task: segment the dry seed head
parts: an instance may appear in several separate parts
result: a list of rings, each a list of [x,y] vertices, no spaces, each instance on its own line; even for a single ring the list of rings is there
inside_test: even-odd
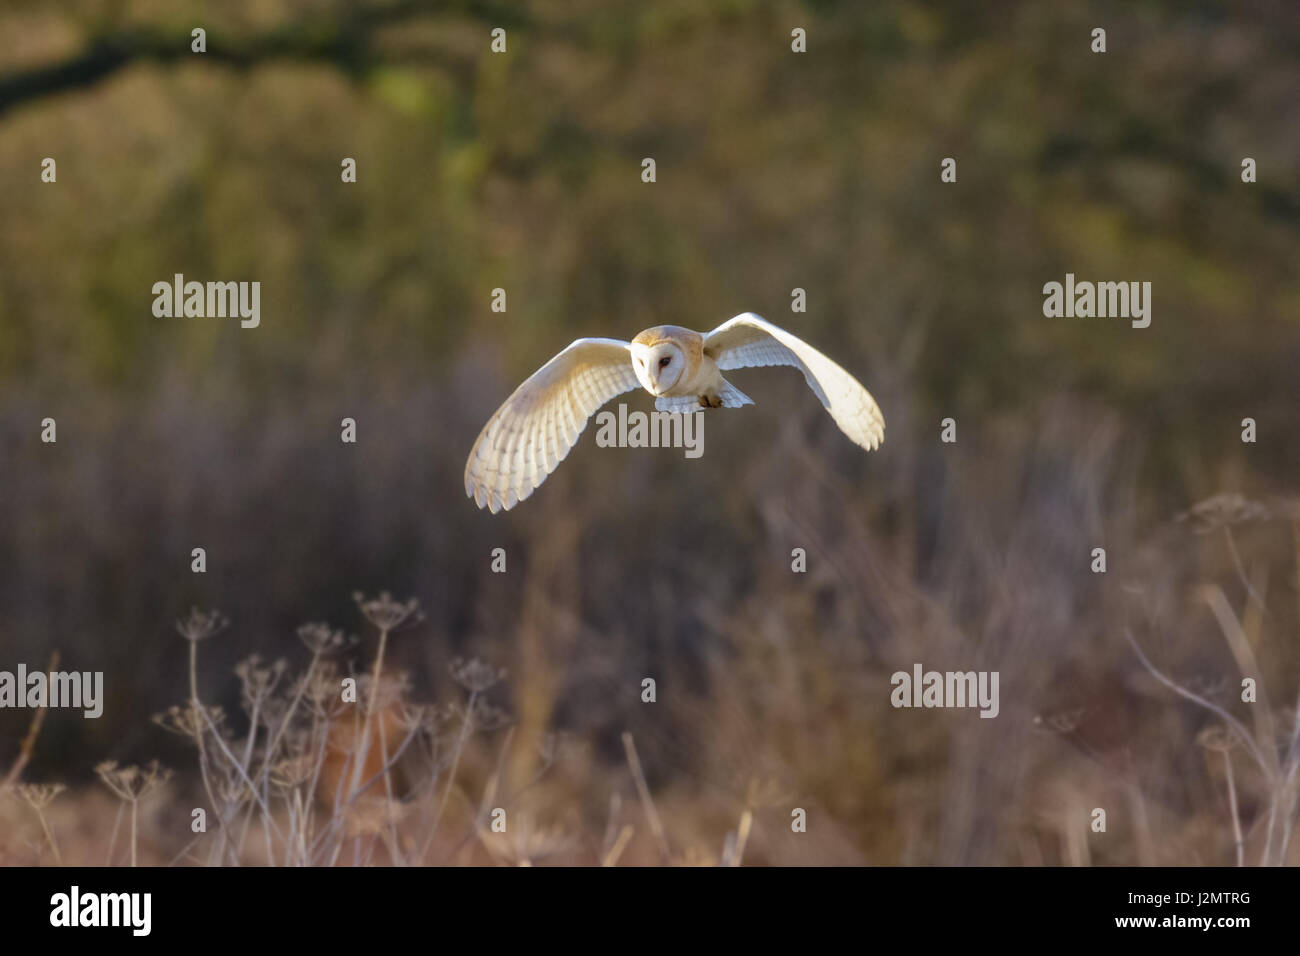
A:
[[[357,643],[359,639],[342,631],[330,628],[328,624],[321,622],[312,622],[300,626],[297,631],[297,636],[313,655],[323,656],[339,652]]]
[[[278,696],[269,696],[263,700],[259,715],[259,721],[267,730],[278,731],[284,720],[288,716],[290,705],[289,699]]]
[[[366,599],[361,592],[355,592],[353,596],[363,616],[380,631],[391,633],[407,626],[411,626],[423,620],[423,615],[418,606],[418,600],[414,597],[405,602],[395,601],[387,591],[380,593],[378,598]]]
[[[1219,752],[1226,752],[1234,748],[1238,743],[1236,735],[1230,728],[1219,724],[1212,724],[1203,729],[1196,737],[1198,744],[1208,750]]]
[[[331,720],[341,715],[348,706],[342,701],[340,671],[335,661],[321,663],[307,678],[304,690],[304,697],[314,715],[320,720]]]
[[[15,786],[16,794],[38,812],[42,810],[61,792],[67,788],[62,783],[48,784],[32,784],[20,783]]]
[[[233,807],[241,804],[252,794],[245,780],[231,768],[222,766],[223,774],[215,774],[214,790],[220,803]]]
[[[273,766],[270,772],[270,778],[273,784],[282,791],[288,791],[304,784],[312,778],[314,761],[308,754],[289,758]]]
[[[194,738],[208,729],[208,720],[220,730],[225,720],[224,710],[218,705],[205,705],[207,721],[191,701],[181,705],[173,705],[163,712],[153,715],[151,720],[166,731],[187,737]]]
[[[1189,510],[1178,515],[1177,520],[1181,522],[1190,522],[1195,533],[1202,534],[1211,532],[1220,528],[1270,518],[1271,514],[1269,507],[1263,503],[1250,501],[1236,493],[1223,493],[1203,500],[1192,506]]]
[[[491,704],[485,698],[476,698],[473,708],[467,715],[472,728],[477,731],[490,732],[512,724],[512,719],[506,711]]]
[[[395,708],[395,715],[398,725],[408,733],[424,730],[427,731],[431,722],[430,706],[402,702]]]
[[[105,761],[95,767],[95,771],[108,788],[123,800],[134,801],[141,799],[160,787],[171,777],[171,771],[160,766],[157,760],[153,760],[142,768],[137,766],[119,767],[115,761]]]
[[[489,689],[505,677],[506,671],[492,666],[477,657],[467,661],[461,658],[455,658],[449,666],[452,678],[465,689],[475,693],[480,693]]]
[[[434,739],[442,738],[450,733],[461,718],[461,712],[455,704],[439,705],[433,704],[427,706],[425,717],[425,731]]]
[[[198,642],[209,638],[221,632],[228,626],[229,622],[221,613],[215,610],[204,612],[192,607],[187,617],[176,622],[177,629],[181,636],[192,642]]]
[[[257,654],[253,654],[235,665],[234,671],[241,681],[244,696],[249,699],[254,699],[275,686],[287,668],[287,661],[280,659],[269,665],[263,666],[262,658]]]
[[[305,755],[311,751],[312,735],[308,727],[296,726],[285,731],[281,746],[284,752],[290,755]]]

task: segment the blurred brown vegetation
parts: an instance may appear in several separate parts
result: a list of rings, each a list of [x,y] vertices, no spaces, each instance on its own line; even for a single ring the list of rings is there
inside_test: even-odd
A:
[[[622,862],[660,862],[622,742],[631,733],[675,861],[719,861],[746,808],[753,820],[744,860],[775,863],[1233,863],[1235,853],[1222,755],[1196,743],[1216,717],[1155,681],[1124,638],[1129,630],[1157,667],[1254,725],[1206,586],[1218,586],[1248,635],[1275,710],[1283,755],[1293,740],[1300,624],[1294,509],[1300,472],[1300,61],[1300,15],[1287,3],[711,3],[245,2],[12,2],[0,12],[0,669],[42,664],[57,649],[65,669],[106,671],[105,717],[50,713],[22,777],[71,784],[48,808],[67,861],[100,862],[115,809],[93,774],[99,761],[162,762],[180,771],[145,826],[145,858],[168,863],[188,841],[188,809],[202,799],[192,750],[148,720],[188,696],[185,648],[172,626],[192,605],[222,609],[232,628],[204,647],[200,691],[240,720],[235,663],[253,653],[302,665],[297,626],[319,618],[359,633],[354,590],[418,596],[426,621],[388,647],[418,702],[459,700],[450,662],[476,655],[508,671],[490,696],[513,723],[469,742],[441,861],[499,859],[475,833],[477,800],[496,769],[537,831],[566,833],[556,861],[597,862],[623,823],[635,828]],[[885,410],[886,445],[869,456],[845,441],[794,372],[737,372],[758,407],[708,417],[704,456],[595,448],[589,434],[534,497],[507,515],[488,516],[463,497],[464,454],[487,417],[519,380],[578,335],[624,336],[665,321],[705,330],[746,309],[790,327],[859,376]],[[1002,714],[891,709],[889,675],[918,661],[932,668],[1000,670]],[[1043,318],[1041,288],[1064,277],[1153,282],[1153,323]],[[172,277],[262,282],[262,324],[152,316],[152,284]],[[1234,778],[1250,863],[1260,859],[1277,787],[1244,762]],[[47,860],[30,806],[1,800],[0,861]],[[1267,514],[1198,535],[1180,513],[1225,491],[1267,505]],[[0,711],[0,767],[8,768],[32,715]],[[569,743],[537,783],[538,748],[554,732]],[[1088,811],[1108,807],[1109,834],[1087,833]],[[207,28],[210,55],[188,54],[192,27]],[[1110,53],[1088,52],[1089,30],[1107,27]],[[809,833],[789,833],[791,806],[809,810]],[[958,420],[957,444],[939,444],[939,419]],[[508,53],[487,53],[494,26],[508,29]],[[1107,548],[1108,574],[1088,572],[1092,547]],[[958,183],[939,183],[942,157],[958,159]],[[808,29],[809,53],[790,53],[792,27]],[[508,573],[488,573],[492,548],[507,549]],[[58,160],[58,184],[39,183],[43,157]],[[339,182],[342,157],[357,158],[359,182]],[[790,573],[793,547],[808,549],[808,574]],[[793,287],[808,290],[808,313],[790,315]],[[1240,182],[1242,157],[1258,160],[1259,183]],[[358,421],[357,445],[338,441],[343,417]],[[657,159],[658,183],[639,181],[643,156]],[[58,420],[58,444],[39,441],[44,417]],[[1245,416],[1260,423],[1256,445],[1239,441]],[[640,703],[645,676],[658,680],[658,704]],[[362,672],[376,648],[367,634],[353,663]],[[189,550],[202,546],[209,571],[192,575]],[[489,311],[495,287],[508,290],[508,312]]]

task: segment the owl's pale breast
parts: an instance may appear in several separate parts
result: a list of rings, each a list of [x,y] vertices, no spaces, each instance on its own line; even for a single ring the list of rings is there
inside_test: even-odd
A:
[[[674,386],[663,393],[664,397],[697,396],[715,391],[720,377],[715,360],[701,352],[688,356],[688,365],[682,376]]]

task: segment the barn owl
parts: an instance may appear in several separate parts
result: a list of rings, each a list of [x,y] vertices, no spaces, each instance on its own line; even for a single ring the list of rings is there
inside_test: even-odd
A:
[[[520,385],[487,422],[470,452],[464,475],[466,494],[493,513],[509,509],[529,496],[568,454],[592,415],[608,401],[639,386],[653,395],[659,412],[688,412],[701,408],[740,407],[754,402],[724,378],[721,371],[747,367],[782,365],[801,369],[808,384],[843,432],[857,445],[871,451],[883,442],[884,420],[876,401],[857,380],[826,356],[797,337],[751,312],[732,318],[706,335],[683,327],[664,325],[642,331],[631,342],[604,338],[578,338]]]

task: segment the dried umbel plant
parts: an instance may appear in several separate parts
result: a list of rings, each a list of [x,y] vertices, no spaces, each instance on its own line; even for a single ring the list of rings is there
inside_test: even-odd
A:
[[[1219,724],[1211,724],[1198,733],[1196,740],[1198,744],[1209,751],[1226,753],[1237,746],[1239,742],[1236,735],[1229,727]]]
[[[485,701],[483,694],[502,680],[505,672],[478,659],[454,661],[451,674],[468,693],[468,701],[438,706],[413,702],[411,675],[384,667],[388,635],[422,620],[416,599],[397,601],[386,592],[372,598],[355,595],[360,613],[379,631],[375,658],[360,672],[335,656],[358,640],[324,623],[303,624],[295,634],[312,657],[304,673],[292,673],[285,661],[268,662],[255,655],[236,665],[241,703],[248,716],[246,732],[236,735],[221,710],[200,701],[195,647],[227,625],[219,613],[194,611],[176,626],[189,642],[190,698],[152,718],[161,728],[196,741],[204,787],[218,824],[209,841],[208,865],[242,863],[251,843],[265,842],[265,855],[257,859],[292,865],[335,864],[346,848],[364,866],[382,844],[395,864],[426,859],[442,816],[454,793],[458,761],[469,736],[508,725],[509,714]],[[155,763],[143,768],[104,763],[98,769],[101,778],[131,812],[131,863],[137,861],[136,826],[139,802],[167,777]],[[528,859],[546,855],[550,837],[528,841],[523,852]],[[355,679],[355,695],[344,695],[344,677]],[[399,823],[420,831],[402,838]]]
[[[179,634],[187,640],[196,643],[205,640],[222,632],[228,627],[229,621],[219,612],[214,610],[205,612],[192,607],[188,616],[176,622],[176,627]]]
[[[388,637],[398,630],[412,626],[424,619],[416,598],[411,598],[404,602],[395,600],[386,590],[376,598],[367,599],[361,592],[355,592],[353,596],[362,614],[379,632],[379,641],[373,668],[369,677],[367,701],[360,737],[360,745],[354,757],[347,792],[349,805],[356,800],[362,787],[364,771],[374,729],[378,701],[384,694],[383,668]],[[382,766],[389,766],[392,754],[384,720],[380,720],[377,733]],[[393,799],[392,782],[389,773],[382,773],[386,799],[391,803]],[[390,825],[390,830],[395,848],[395,828]]]
[[[1266,798],[1260,810],[1264,820],[1260,865],[1281,865],[1287,860],[1300,790],[1300,724],[1293,723],[1290,734],[1282,730],[1289,711],[1274,707],[1262,681],[1256,685],[1257,697],[1250,709],[1250,719],[1243,720],[1201,687],[1194,688],[1169,677],[1146,656],[1129,626],[1123,632],[1140,663],[1159,684],[1216,717],[1216,724],[1201,731],[1196,740],[1203,748],[1222,755],[1238,866],[1245,862],[1233,761],[1234,753],[1258,769]],[[1242,679],[1261,674],[1254,636],[1270,616],[1262,596],[1252,584],[1233,541],[1232,525],[1241,521],[1268,519],[1271,509],[1236,495],[1220,495],[1199,504],[1190,514],[1205,526],[1221,528],[1238,578],[1248,599],[1246,609],[1239,614],[1218,583],[1203,584],[1196,592],[1212,614]],[[1300,560],[1300,534],[1295,535],[1295,557]]]
[[[289,791],[297,788],[307,783],[313,779],[315,768],[315,760],[309,755],[304,754],[281,761],[270,769],[270,779],[273,785],[283,791]]]
[[[41,811],[60,793],[66,789],[65,785],[60,783],[50,784],[37,784],[21,783],[14,786],[15,793],[34,810]]]
[[[173,705],[162,712],[152,716],[151,721],[168,732],[195,739],[202,733],[209,732],[214,728],[219,732],[228,734],[225,729],[226,716],[223,708],[218,705],[204,707],[202,713],[192,702],[181,705]]]
[[[251,794],[250,789],[242,776],[237,773],[233,767],[223,764],[213,772],[214,779],[213,786],[222,806],[241,807]]]
[[[315,718],[327,722],[336,719],[344,713],[348,705],[342,701],[340,669],[333,661],[320,663],[302,682],[302,692],[309,709]]]
[[[432,730],[436,716],[433,712],[434,708],[430,705],[413,704],[406,701],[400,701],[394,708],[395,719],[398,726],[409,733],[424,733],[432,736]]]
[[[1195,504],[1188,510],[1178,515],[1177,521],[1190,523],[1194,532],[1201,534],[1209,533],[1221,528],[1256,521],[1268,520],[1272,515],[1271,508],[1260,502],[1253,502],[1236,493],[1224,493],[1213,496]]]
[[[269,695],[263,699],[258,715],[258,720],[268,734],[274,734],[278,738],[288,732],[288,722],[292,716],[293,701],[289,697]]]
[[[453,703],[428,705],[426,709],[424,730],[432,738],[438,739],[450,736],[461,721],[461,710]]]
[[[119,767],[115,761],[106,761],[96,766],[95,771],[106,786],[130,808],[131,830],[130,859],[133,868],[137,863],[138,829],[138,802],[161,787],[171,777],[171,771],[163,768],[154,760],[142,768],[137,766]]]
[[[317,622],[301,625],[297,631],[298,638],[314,656],[325,656],[338,653],[356,644],[358,639],[352,635],[348,635],[341,630],[332,629],[328,624]]]
[[[419,609],[418,600],[414,598],[401,602],[394,599],[386,590],[376,598],[368,599],[360,592],[355,592],[353,596],[363,616],[378,630],[383,633],[393,633],[403,628],[413,626],[423,620],[423,614]]]
[[[125,801],[137,801],[149,795],[163,785],[171,777],[171,771],[161,767],[155,759],[144,767],[134,766],[121,767],[114,761],[105,761],[95,767],[95,772],[110,790],[121,799]]]
[[[235,665],[234,671],[241,684],[241,699],[246,711],[251,713],[255,705],[259,704],[272,693],[287,670],[287,660],[279,659],[267,666],[259,655],[254,654]]]
[[[1241,743],[1237,734],[1230,726],[1222,724],[1210,724],[1197,735],[1197,742],[1205,749],[1222,755],[1229,800],[1229,807],[1234,838],[1237,866],[1244,866],[1244,841],[1241,828],[1234,772],[1230,752]]]
[[[195,707],[191,704],[174,705],[159,713],[152,716],[152,722],[170,733],[194,739],[206,730],[206,723]],[[215,707],[208,711],[215,717]]]
[[[449,666],[450,674],[457,683],[473,694],[483,693],[502,680],[506,674],[506,670],[496,668],[477,658],[466,660],[456,657]]]
[[[347,836],[375,836],[391,830],[404,817],[406,810],[400,802],[382,797],[362,797],[356,801],[347,814],[346,829]]]
[[[485,698],[479,697],[474,699],[473,705],[465,708],[463,715],[466,724],[471,730],[488,733],[511,725],[513,719],[508,712],[491,704]]]
[[[230,734],[226,727],[226,712],[220,705],[206,706],[202,709],[191,700],[183,704],[174,704],[159,714],[154,714],[150,719],[169,734],[173,734],[184,737],[199,743],[202,735],[212,732],[229,738]]]
[[[223,745],[223,741],[209,710],[201,702],[199,696],[197,654],[199,644],[226,629],[229,622],[220,612],[213,610],[204,612],[192,607],[187,617],[176,622],[177,631],[188,643],[189,702],[198,732],[193,735],[199,754],[199,767],[205,791],[212,806],[218,807],[210,776],[210,758],[206,741],[209,732],[212,736],[219,749]],[[223,840],[225,836],[225,822],[218,810]],[[133,838],[132,851],[134,863],[135,844]],[[135,810],[133,802],[133,828]]]
[[[52,830],[44,813],[45,809],[57,795],[67,788],[61,783],[49,784],[33,784],[21,783],[14,786],[14,792],[36,813],[44,834],[57,864],[62,865],[61,855]]]

